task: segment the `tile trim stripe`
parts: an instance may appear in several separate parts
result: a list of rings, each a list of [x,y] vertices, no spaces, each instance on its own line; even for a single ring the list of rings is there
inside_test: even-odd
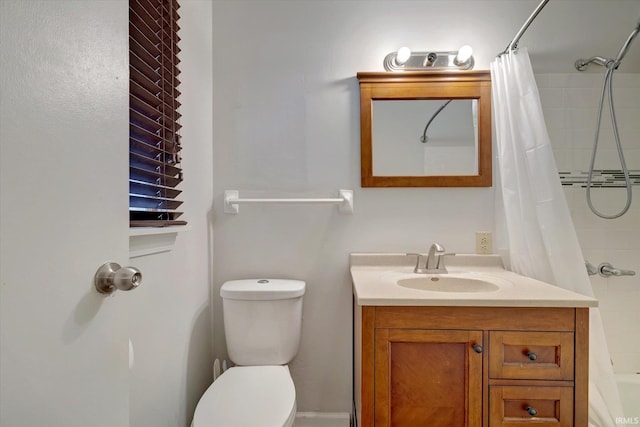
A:
[[[604,170],[594,170],[592,181],[592,188],[625,188],[625,180],[623,172],[620,170],[613,170],[608,169]],[[578,187],[587,188],[588,172],[579,171],[573,172],[560,171],[559,174],[562,186],[565,187]],[[629,170],[632,186],[636,186],[640,185],[640,170]]]

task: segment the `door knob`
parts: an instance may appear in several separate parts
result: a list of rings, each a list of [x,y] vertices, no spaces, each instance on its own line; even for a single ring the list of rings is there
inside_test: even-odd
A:
[[[98,292],[105,294],[111,294],[118,289],[126,291],[134,289],[140,285],[142,281],[142,274],[137,268],[129,266],[123,267],[116,263],[105,263],[97,271],[94,278],[94,284]]]

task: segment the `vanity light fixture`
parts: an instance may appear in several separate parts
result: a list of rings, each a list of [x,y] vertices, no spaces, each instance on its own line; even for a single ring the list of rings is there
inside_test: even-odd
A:
[[[402,47],[398,51],[389,53],[384,59],[383,63],[386,71],[427,71],[432,70],[436,71],[457,70],[469,70],[473,68],[474,64],[474,59],[472,55],[472,48],[468,45],[464,45],[457,51],[439,52],[441,51],[431,51],[413,52],[407,47]]]
[[[472,58],[472,53],[473,53],[471,45],[464,45],[459,49],[457,54],[454,59],[454,64],[460,66],[465,66],[471,62]]]
[[[411,50],[407,47],[401,47],[396,53],[394,57],[395,64],[399,66],[403,66],[411,56]]]

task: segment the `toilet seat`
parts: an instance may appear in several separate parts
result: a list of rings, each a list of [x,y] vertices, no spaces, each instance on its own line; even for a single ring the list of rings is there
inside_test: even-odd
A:
[[[296,411],[295,388],[287,366],[244,366],[230,368],[221,375],[206,391],[198,403],[194,414],[193,427],[288,427],[293,425]]]

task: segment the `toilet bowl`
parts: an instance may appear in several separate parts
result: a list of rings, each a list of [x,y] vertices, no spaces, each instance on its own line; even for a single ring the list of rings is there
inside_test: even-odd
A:
[[[233,367],[224,372],[207,390],[200,400],[196,408],[193,421],[193,427],[287,427],[293,426],[296,410],[295,388],[287,366],[250,366],[248,367]]]
[[[293,427],[296,410],[296,396],[294,384],[287,365],[297,354],[301,337],[302,301],[305,289],[305,282],[294,280],[272,279],[252,279],[225,282],[219,291],[223,301],[224,328],[229,357],[237,366],[227,369],[206,391],[199,401],[194,414],[192,427]]]

